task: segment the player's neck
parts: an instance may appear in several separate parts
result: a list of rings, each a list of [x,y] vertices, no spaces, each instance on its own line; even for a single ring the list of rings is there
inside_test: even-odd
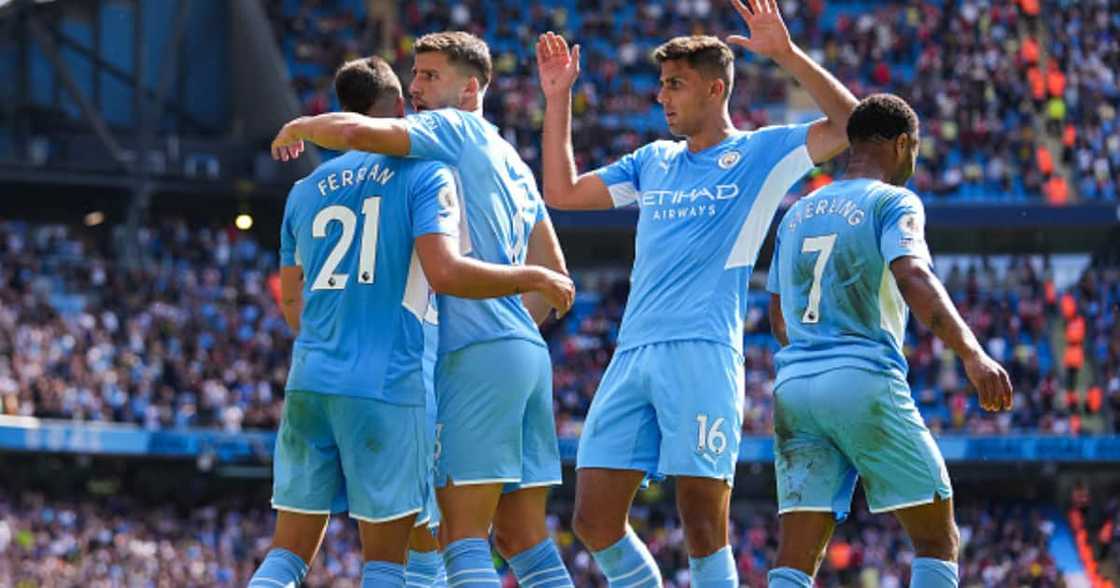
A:
[[[870,179],[884,182],[888,182],[889,175],[883,166],[873,157],[864,153],[853,152],[850,157],[846,172],[844,176],[845,179]]]
[[[713,121],[713,123],[699,132],[687,137],[687,143],[689,151],[693,153],[697,153],[712,147],[720,143],[729,137],[736,131],[729,118],[724,118],[718,121]]]

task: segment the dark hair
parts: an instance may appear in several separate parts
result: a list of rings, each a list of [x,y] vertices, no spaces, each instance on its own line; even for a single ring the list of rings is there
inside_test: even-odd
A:
[[[684,60],[692,67],[708,78],[718,78],[724,81],[729,93],[733,82],[733,69],[734,55],[731,50],[724,42],[713,36],[695,35],[674,38],[655,49],[651,57],[660,65],[666,61]]]
[[[849,119],[846,130],[850,143],[885,141],[890,141],[905,133],[913,136],[917,133],[919,125],[918,116],[905,100],[893,94],[874,94],[860,101]]]
[[[397,98],[402,95],[402,87],[399,79],[387,62],[380,57],[372,56],[344,63],[337,71],[334,80],[335,90],[343,110],[368,115],[375,109],[379,111],[386,110],[393,107]],[[392,112],[377,112],[382,116],[394,116]]]
[[[489,48],[483,40],[472,34],[460,31],[446,31],[424,35],[417,40],[414,47],[416,54],[431,52],[438,52],[444,54],[448,59],[449,63],[459,68],[465,68],[478,77],[482,87],[485,88],[490,83],[493,69]]]

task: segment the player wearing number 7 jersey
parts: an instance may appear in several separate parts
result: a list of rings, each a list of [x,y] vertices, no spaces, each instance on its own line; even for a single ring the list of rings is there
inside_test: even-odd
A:
[[[347,510],[358,521],[364,559],[363,586],[403,586],[408,538],[417,514],[426,503],[432,450],[427,434],[423,372],[424,334],[422,322],[429,308],[429,285],[438,292],[469,298],[489,298],[537,290],[560,310],[569,308],[574,291],[568,277],[540,267],[497,265],[462,257],[459,253],[459,198],[452,172],[442,163],[350,152],[327,162],[293,187],[285,209],[280,240],[282,305],[286,319],[297,333],[275,455],[273,505],[279,511],[272,549],[250,583],[251,587],[298,586],[317,550],[330,513]],[[400,84],[389,65],[377,57],[344,64],[336,77],[336,90],[345,109],[370,116],[402,116],[403,104]]]
[[[894,512],[912,539],[918,556],[913,562],[911,586],[943,588],[957,586],[957,532],[953,519],[950,483],[944,461],[913,402],[906,380],[907,365],[902,350],[908,307],[963,359],[967,375],[980,392],[981,407],[990,410],[1010,409],[1011,387],[1006,372],[986,355],[930,269],[930,256],[924,237],[924,209],[918,197],[902,186],[913,173],[918,149],[918,119],[908,105],[895,95],[874,95],[861,102],[847,123],[852,152],[847,177],[815,192],[793,205],[780,223],[768,283],[771,321],[782,347],[776,357],[778,372],[775,387],[775,457],[781,532],[778,560],[768,583],[773,588],[810,587],[836,521],[847,515],[857,477],[861,477],[871,512]]]

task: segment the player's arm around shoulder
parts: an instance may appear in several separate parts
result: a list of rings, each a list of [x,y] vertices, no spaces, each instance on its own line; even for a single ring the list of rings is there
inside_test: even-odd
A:
[[[289,122],[280,131],[274,140],[271,148],[274,159],[287,161],[298,158],[304,150],[304,141],[309,141],[321,147],[337,151],[361,151],[396,156],[407,156],[411,148],[408,123],[402,119],[390,118],[375,118],[351,112],[340,112],[300,117]]]
[[[602,210],[611,208],[615,205],[607,185],[596,173],[577,174],[571,139],[571,97],[572,87],[579,73],[579,45],[569,50],[566,40],[552,32],[540,36],[537,47],[538,71],[546,105],[542,135],[542,169],[543,197],[548,206],[563,210]]]

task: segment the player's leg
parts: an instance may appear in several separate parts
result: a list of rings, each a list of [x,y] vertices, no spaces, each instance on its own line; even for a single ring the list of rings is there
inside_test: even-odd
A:
[[[775,563],[768,576],[768,585],[773,588],[809,588],[823,558],[837,519],[843,519],[848,513],[856,480],[855,469],[822,428],[813,410],[815,404],[832,400],[819,398],[822,393],[831,393],[835,397],[837,391],[828,387],[828,373],[818,376],[786,380],[775,392],[774,423],[774,449],[780,528],[779,549]],[[830,418],[842,418],[841,413]]]
[[[579,442],[577,457],[577,483],[573,531],[589,549],[611,586],[633,585],[642,587],[661,586],[661,575],[657,564],[642,541],[628,524],[630,506],[637,491],[645,479],[655,474],[659,456],[660,436],[654,411],[650,401],[647,375],[643,370],[646,347],[615,352],[592,402]]]
[[[405,577],[404,566],[407,558],[409,537],[414,527],[416,513],[391,520],[375,523],[359,519],[359,532],[364,563],[362,578],[362,588],[405,587]]]
[[[572,587],[572,581],[547,527],[546,514],[549,488],[562,483],[560,458],[553,407],[551,358],[546,348],[534,346],[524,348],[525,362],[535,357],[538,378],[526,403],[522,423],[521,483],[507,485],[498,505],[493,527],[495,545],[500,553],[509,563],[520,585],[526,588],[542,587],[555,588]]]
[[[954,587],[959,584],[958,566],[959,544],[959,531],[955,522],[952,498],[945,499],[935,496],[933,503],[897,510],[895,514],[908,534],[914,546],[917,555],[912,564],[911,581],[910,585],[914,588],[931,588]]]
[[[439,421],[438,455],[436,477],[437,493],[442,519],[440,534],[450,584],[468,580],[473,584],[498,586],[498,578],[492,562],[489,542],[490,530],[504,484],[522,482],[522,425],[525,408],[538,377],[536,352],[542,348],[530,342],[519,340],[499,340],[475,344],[441,356],[436,367],[436,385]]]
[[[648,346],[653,375],[651,381],[653,402],[661,435],[658,473],[675,477],[677,481],[677,500],[689,553],[692,585],[701,588],[739,586],[737,569],[728,536],[729,500],[738,454],[742,422],[743,358],[738,352],[726,346],[704,341],[674,341]]]
[[[908,387],[902,379],[859,370],[838,370],[837,387],[843,381],[846,399],[830,407],[833,414],[843,412],[844,417],[835,421],[832,436],[859,470],[872,513],[895,512],[909,532],[918,552],[913,568],[912,586],[925,587],[956,586],[958,582],[957,563],[958,532],[953,519],[951,485],[942,455],[915,406]]]
[[[447,584],[447,578],[441,555],[439,551],[440,545],[433,531],[437,528],[425,523],[414,527],[409,538],[408,559],[405,572],[406,586],[412,587],[435,588],[445,588]]]
[[[543,587],[554,588],[572,587],[572,582],[558,550],[549,533],[546,520],[546,508],[550,489],[547,485],[516,490],[502,495],[494,520],[494,543],[498,551],[510,565],[520,585],[525,588]]]
[[[299,586],[319,548],[336,497],[340,494],[343,478],[338,449],[334,442],[325,406],[330,397],[309,392],[289,391],[286,396],[275,452],[272,505],[278,512],[272,547],[248,584],[254,588],[289,584]]]
[[[330,403],[330,414],[345,476],[351,518],[358,520],[364,562],[362,586],[404,586],[404,567],[407,557],[409,536],[426,502],[430,469],[429,446],[425,436],[425,407],[401,405],[365,398],[337,396]]]

